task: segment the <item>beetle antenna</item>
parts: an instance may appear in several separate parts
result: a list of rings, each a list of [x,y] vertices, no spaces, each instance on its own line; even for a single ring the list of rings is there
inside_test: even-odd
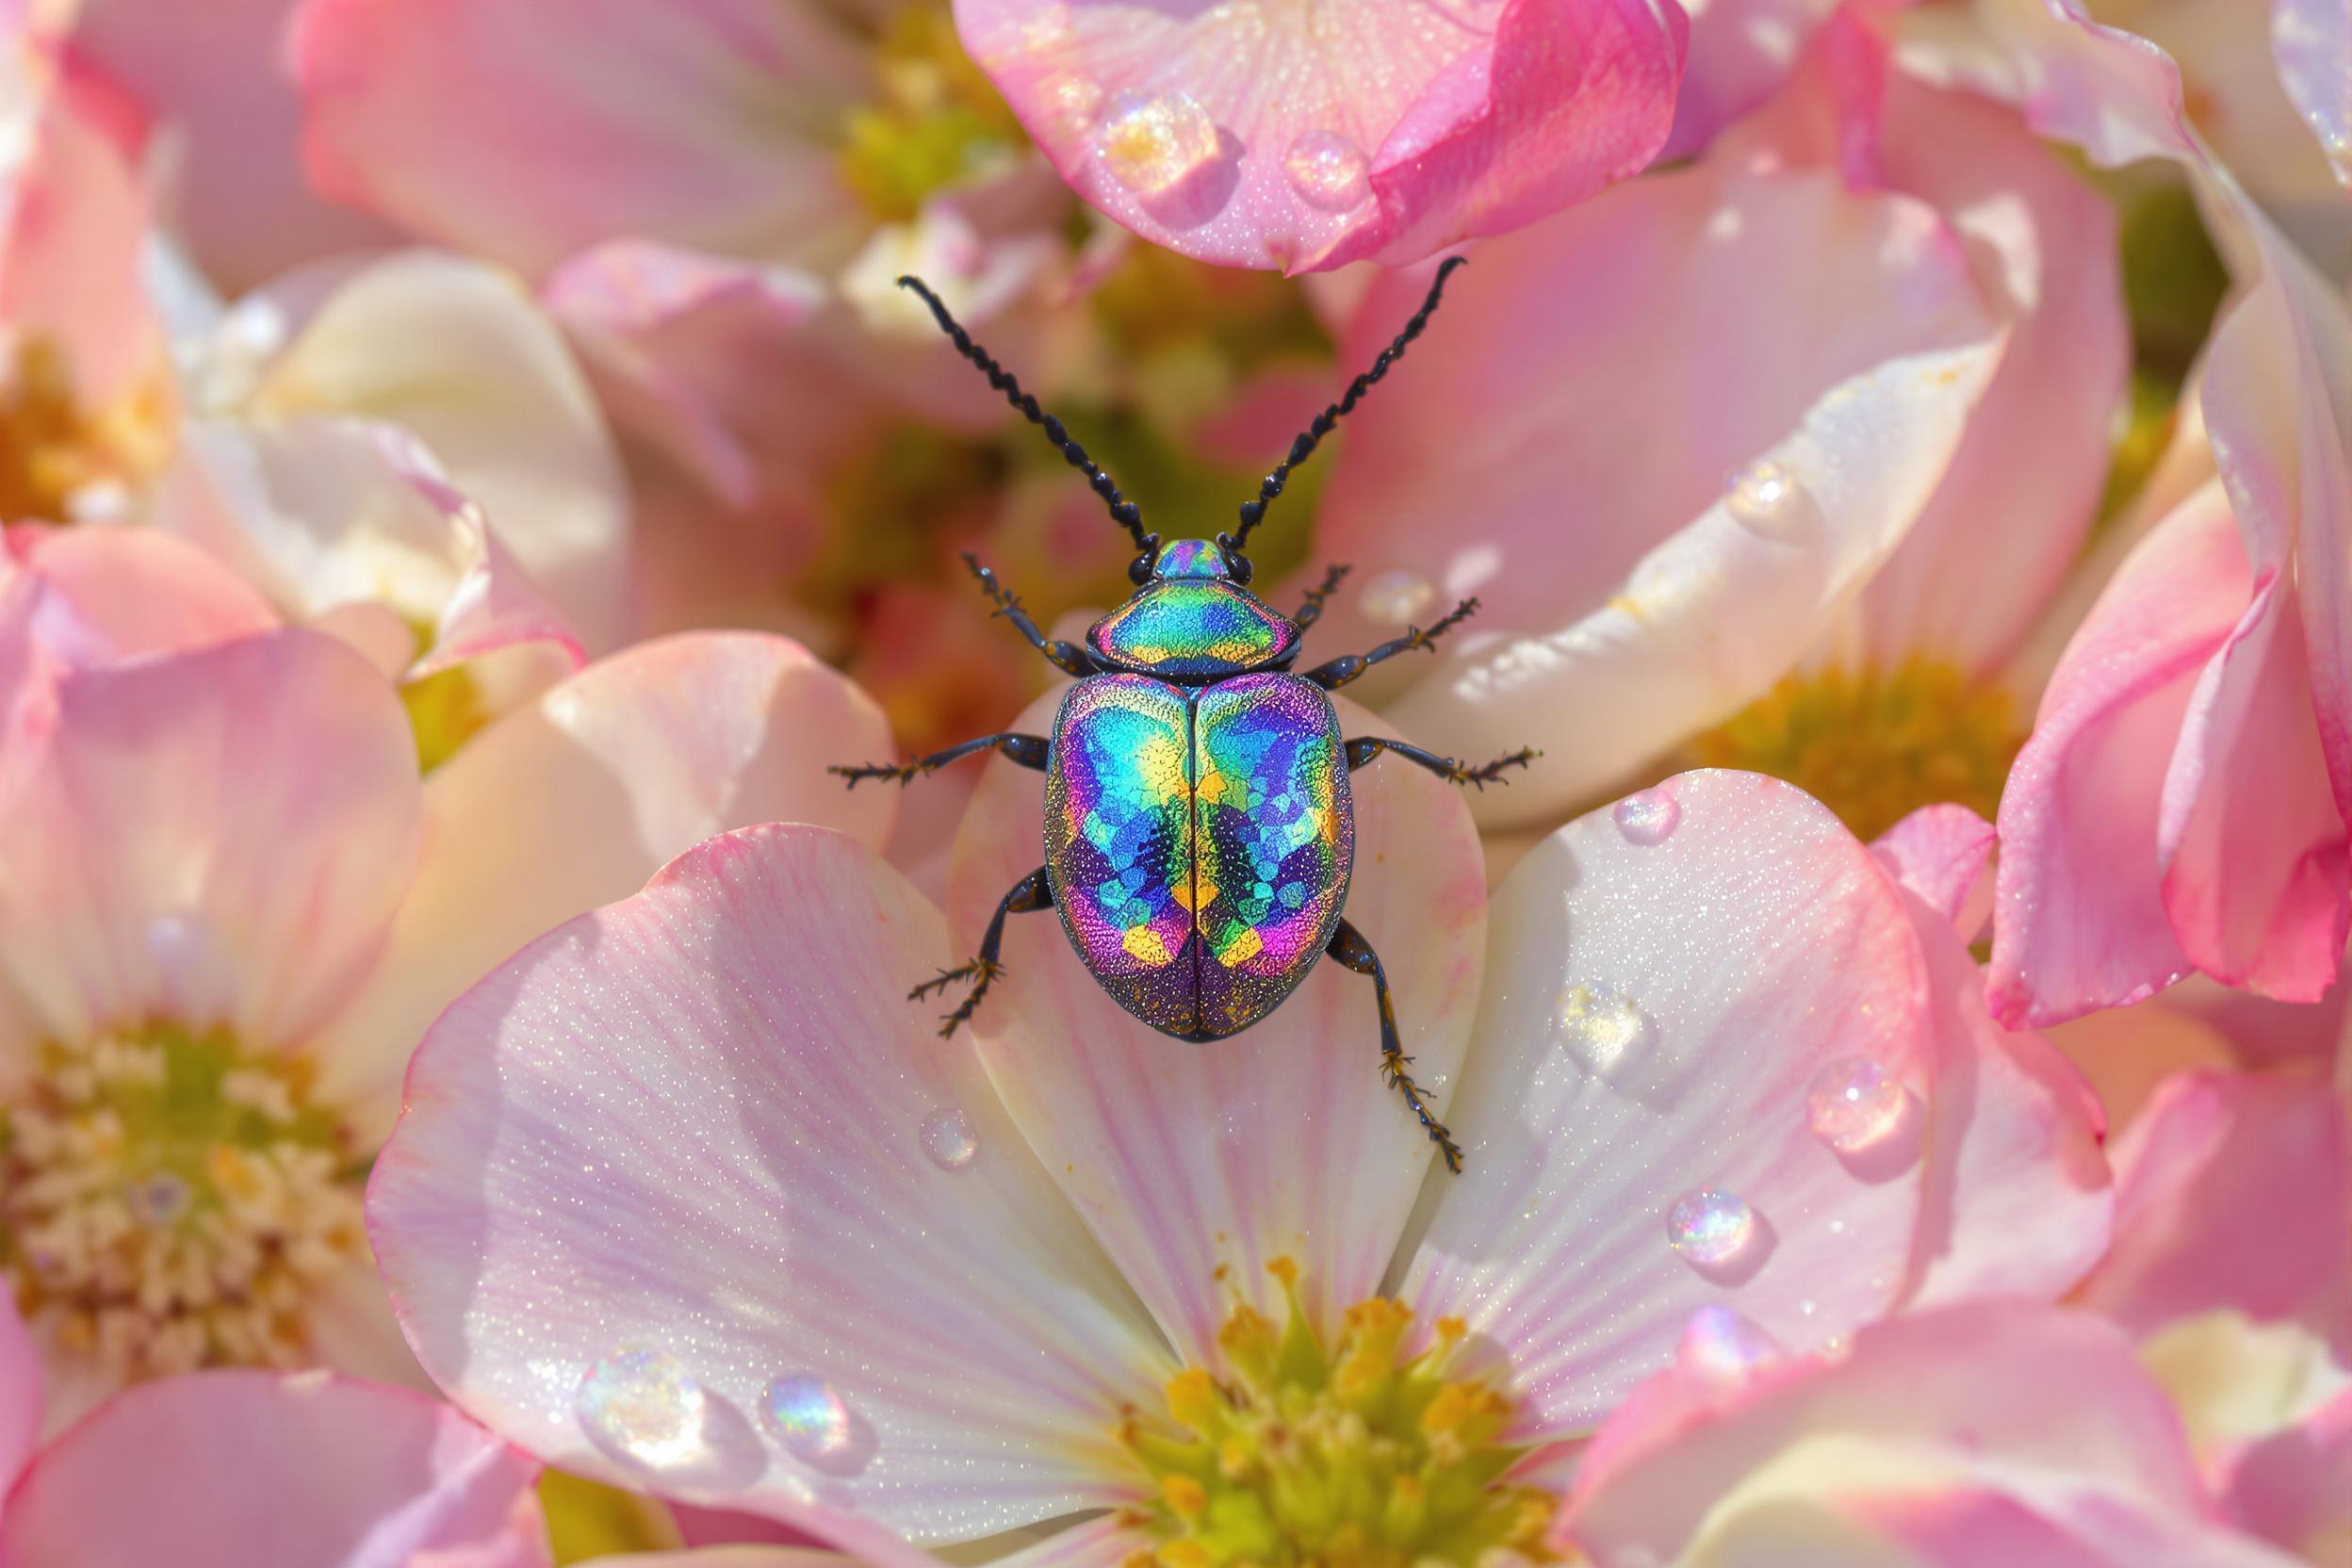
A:
[[[1250,532],[1262,521],[1267,503],[1281,494],[1292,470],[1312,455],[1322,438],[1331,433],[1340,419],[1350,414],[1374,383],[1378,383],[1424,330],[1439,306],[1448,277],[1466,263],[1466,258],[1456,254],[1441,263],[1422,305],[1367,371],[1354,378],[1340,400],[1327,407],[1294,441],[1285,459],[1263,480],[1258,496],[1239,506],[1240,530],[1225,543],[1232,551],[1245,550]]]
[[[1039,425],[1070,466],[1082,469],[1095,492],[1103,499],[1113,519],[1128,531],[1138,551],[1150,553],[1153,542],[1144,532],[1139,506],[1126,498],[1106,471],[1094,462],[1056,417],[1043,411],[1036,399],[956,320],[937,294],[918,277],[904,274],[895,280],[899,286],[911,290],[924,302],[942,332],[950,337],[958,352],[986,374],[991,385],[1031,422]]]

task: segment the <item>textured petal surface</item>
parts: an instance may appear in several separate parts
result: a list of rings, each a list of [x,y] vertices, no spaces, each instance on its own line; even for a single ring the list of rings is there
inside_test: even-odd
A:
[[[1015,0],[959,0],[956,14],[965,43],[1069,182],[1092,204],[1144,237],[1212,263],[1304,271],[1367,258],[1396,266],[1466,238],[1506,232],[1589,196],[1647,164],[1668,134],[1688,28],[1679,8],[1625,0],[1508,0],[1492,13],[1398,0],[1329,12],[1258,5],[1168,8],[1130,0],[1093,0],[1048,9]]]
[[[42,1409],[42,1378],[39,1355],[17,1313],[12,1294],[0,1301],[0,1516],[5,1514],[6,1499],[23,1467],[31,1457],[41,1428]]]
[[[0,971],[50,1029],[74,1037],[162,1015],[192,1023],[220,1021],[254,1048],[297,1047],[371,960],[409,880],[416,850],[419,796],[414,745],[404,714],[375,671],[331,639],[291,629],[182,655],[78,675],[58,691],[55,722],[0,814]]]
[[[1335,602],[1317,635],[1343,648],[1396,634],[1404,616],[1373,619],[1401,572],[1431,613],[1459,595],[1479,596],[1481,615],[1386,712],[1427,745],[1480,757],[1532,742],[1549,752],[1543,768],[1479,803],[1482,821],[1538,821],[1605,789],[1694,729],[1737,711],[1787,672],[1892,549],[1935,488],[2000,348],[1958,240],[1927,206],[1904,197],[1850,192],[1827,171],[1765,173],[1727,159],[1639,181],[1527,232],[1487,245],[1451,289],[1446,316],[1358,413],[1319,512],[1317,554],[1356,563],[1364,589]],[[1423,283],[1395,276],[1378,283],[1354,318],[1342,359],[1366,363],[1410,311]],[[1755,460],[1769,459],[1797,482],[1741,522],[1726,486]],[[1771,311],[1740,305],[1762,291],[1776,301]]]
[[[1646,1559],[1740,1562],[1792,1560],[1865,1564],[1994,1563],[2237,1568],[2292,1560],[2214,1526],[2177,1420],[2161,1391],[2140,1371],[2129,1342],[2112,1327],[2086,1316],[2012,1305],[1984,1305],[1895,1320],[1862,1330],[1848,1358],[1778,1366],[1743,1380],[1724,1381],[1685,1365],[1649,1383],[1617,1413],[1589,1454],[1564,1521],[1566,1533],[1605,1562]]]
[[[2325,0],[2272,0],[2270,37],[2281,85],[2322,145],[2340,181],[2352,185],[2352,11]]]
[[[538,274],[570,253],[605,239],[642,237],[743,253],[786,253],[840,245],[853,204],[832,164],[841,122],[867,88],[871,65],[824,6],[751,0],[682,0],[656,7],[618,0],[314,0],[302,10],[291,49],[306,108],[305,153],[313,177],[327,194],[392,218],[416,231]]]
[[[691,850],[638,896],[564,925],[519,954],[446,1012],[416,1057],[402,1122],[375,1168],[369,1223],[387,1283],[425,1366],[464,1407],[550,1462],[661,1494],[786,1518],[814,1497],[922,1539],[964,1540],[1107,1502],[1119,1403],[1146,1396],[1169,1368],[1159,1338],[999,1106],[971,1049],[939,1041],[903,989],[949,957],[939,916],[867,848],[826,829],[784,825],[733,833]],[[814,1428],[782,1429],[761,1410],[777,1380],[821,1380]]]
[[[1286,1254],[1301,1265],[1309,1303],[1336,1310],[1377,1290],[1433,1152],[1399,1096],[1381,1083],[1379,1021],[1371,983],[1326,960],[1266,1020],[1228,1039],[1195,1044],[1162,1036],[1131,1018],[1086,972],[1053,915],[1012,916],[1003,949],[1007,969],[976,1018],[988,1073],[1032,1144],[1181,1350],[1202,1357],[1233,1302],[1229,1280],[1255,1291],[1266,1261]],[[1485,946],[1484,882],[1477,837],[1452,786],[1392,756],[1353,776],[1356,853],[1346,915],[1381,957],[1391,981],[1404,1047],[1442,1117],[1468,1038]],[[964,819],[950,884],[951,927],[960,951],[974,946],[997,900],[1040,861],[1042,779],[1001,762],[985,775]],[[1344,735],[1396,733],[1342,697],[1334,699]],[[1055,696],[1045,697],[1010,727],[1036,733],[1049,728]]]
[[[20,1486],[0,1527],[0,1549],[13,1568],[82,1568],[94,1563],[172,1564],[176,1568],[249,1568],[263,1562],[303,1568],[415,1568],[427,1562],[463,1568],[543,1568],[550,1560],[536,1494],[537,1463],[429,1396],[313,1373],[213,1372],[169,1379],[127,1391],[42,1453]]]
[[[2179,977],[2189,966],[2164,910],[2157,837],[2162,786],[2197,677],[2245,608],[2250,580],[2245,554],[2221,489],[2210,485],[2170,514],[2125,562],[2066,651],[2046,691],[2033,735],[2014,764],[1998,814],[2002,847],[1996,876],[1995,935],[1988,981],[1992,1008],[2005,1022],[2044,1024],[2145,997]]]
[[[1962,918],[1973,904],[1996,840],[1996,829],[1965,806],[1946,803],[1925,807],[1909,814],[1870,844],[1874,855],[1904,888],[1952,923],[1963,938],[1974,935],[1975,925]]]
[[[2115,1246],[2084,1285],[2079,1300],[2144,1334],[2180,1317],[2227,1307],[2262,1320],[2296,1313],[2342,1282],[2352,1256],[2352,1172],[2344,1105],[2325,1083],[2194,1070],[2167,1078],[2116,1144],[2114,1158],[2119,1189]]]
[[[788,640],[751,633],[694,633],[638,645],[594,665],[490,727],[433,774],[425,790],[422,860],[382,963],[330,1027],[321,1082],[364,1122],[389,1121],[406,1058],[440,1009],[522,944],[574,915],[629,895],[666,861],[711,834],[760,823],[793,820],[839,828],[875,847],[888,838],[897,801],[881,790],[847,791],[824,770],[831,762],[889,752],[888,724],[866,694]]]
[[[1494,893],[1489,971],[1455,1121],[1465,1147],[1466,1174],[1433,1190],[1434,1214],[1403,1282],[1406,1298],[1429,1314],[1455,1313],[1507,1349],[1540,1429],[1559,1434],[1592,1425],[1641,1378],[1663,1365],[1693,1312],[1728,1305],[1792,1348],[1821,1346],[1888,1307],[1902,1287],[1922,1199],[1918,1127],[1894,1124],[1867,1158],[1849,1163],[1808,1129],[1807,1092],[1831,1063],[1869,1060],[1898,1085],[1903,1120],[1927,1105],[1937,1050],[1926,972],[1900,891],[1827,810],[1786,783],[1740,773],[1691,773],[1669,780],[1644,799],[1672,801],[1672,830],[1659,840],[1641,817],[1630,833],[1606,809],[1581,818],[1528,854]],[[1670,1245],[1672,1213],[1690,1194],[1726,1195],[1709,1236],[1736,1244],[1707,1272]]]

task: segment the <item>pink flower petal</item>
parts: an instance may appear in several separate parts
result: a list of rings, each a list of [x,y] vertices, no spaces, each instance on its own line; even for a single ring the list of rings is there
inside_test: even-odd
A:
[[[690,850],[637,896],[559,927],[451,1005],[416,1055],[402,1121],[375,1168],[370,1230],[391,1295],[424,1364],[463,1407],[552,1462],[689,1501],[799,1522],[812,1497],[927,1542],[968,1539],[1112,1501],[1118,1413],[1172,1370],[1159,1338],[999,1106],[972,1051],[939,1041],[904,988],[951,959],[939,916],[870,851],[833,831],[792,825],[738,831]],[[846,1408],[797,1459],[759,1413],[775,1380],[818,1379]]]
[[[46,652],[67,667],[88,668],[140,657],[175,653],[274,629],[278,619],[252,589],[204,551],[167,534],[148,530],[57,529],[26,525],[5,531],[5,549],[35,582],[38,598],[30,629]]]
[[[2044,1024],[2144,998],[2177,979],[2189,967],[2163,906],[2157,841],[2160,790],[2196,680],[2246,606],[2250,581],[2245,554],[2220,487],[2210,485],[2164,519],[2124,563],[2066,649],[2045,694],[2033,734],[2013,767],[1999,811],[2001,852],[1996,875],[1995,936],[1988,980],[1993,1013],[2010,1024]]]
[[[854,203],[833,167],[838,128],[867,91],[872,63],[822,5],[751,0],[681,0],[653,8],[619,0],[307,0],[294,23],[290,52],[306,107],[304,153],[313,178],[325,193],[536,276],[575,252],[611,238],[646,237],[737,254],[786,254],[839,247],[854,220]]]
[[[7,1496],[34,1450],[41,1427],[43,1405],[42,1376],[39,1354],[21,1320],[11,1292],[0,1297],[0,1514],[4,1514]]]
[[[1725,1561],[1767,1561],[1775,1538],[1815,1560],[2238,1568],[2286,1563],[2264,1547],[2214,1527],[2177,1418],[2119,1332],[2093,1318],[2018,1305],[1984,1303],[1865,1327],[1847,1358],[1785,1366],[1728,1384],[1697,1366],[1680,1366],[1647,1384],[1616,1413],[1588,1454],[1563,1523],[1566,1535],[1607,1563],[1642,1553]]]
[[[1965,921],[1964,912],[1974,904],[1997,836],[1994,828],[1965,806],[1948,803],[1925,807],[1910,813],[1871,844],[1872,853],[1904,888],[1950,921],[1963,939],[1972,937],[1981,922]]]
[[[2320,142],[2340,181],[2352,186],[2352,11],[2324,0],[2273,0],[2269,38],[2283,89]]]
[[[534,1485],[540,1467],[435,1399],[318,1373],[214,1372],[179,1377],[140,1386],[118,1397],[41,1455],[19,1486],[0,1530],[0,1552],[14,1568],[85,1568],[95,1563],[172,1564],[174,1568],[252,1568],[262,1562],[317,1568],[415,1568],[427,1562],[457,1568],[543,1568],[550,1560]]]
[[[1813,32],[1839,10],[1835,0],[1694,0],[1684,8],[1690,13],[1690,46],[1688,63],[1676,101],[1674,129],[1659,161],[1671,161],[1702,153],[1716,135],[1768,97],[1790,73]]]
[[[1466,1152],[1466,1174],[1436,1189],[1434,1216],[1405,1275],[1404,1295],[1428,1314],[1456,1313],[1508,1350],[1535,1430],[1559,1435],[1594,1423],[1642,1376],[1665,1363],[1691,1315],[1705,1306],[1730,1306],[1786,1346],[1809,1348],[1837,1339],[1891,1304],[1903,1287],[1922,1197],[1918,1117],[1929,1112],[1937,1045],[1926,969],[1900,892],[1828,811],[1788,785],[1749,774],[1701,772],[1672,778],[1642,800],[1670,802],[1668,833],[1605,808],[1578,820],[1528,854],[1494,894],[1490,960],[1472,1058],[1452,1113]],[[1840,1063],[1872,1063],[1896,1086],[1883,1138],[1843,1158],[1808,1127],[1807,1098],[1820,1074]],[[1744,1203],[1746,1241],[1707,1270],[1670,1247],[1670,1215],[1683,1199],[1710,1192],[1731,1195],[1714,1208],[1729,1221]]]
[[[0,813],[0,968],[50,1030],[74,1037],[162,1015],[192,1023],[222,1022],[255,1048],[296,1047],[349,990],[376,951],[406,886],[416,850],[418,800],[414,745],[405,716],[376,673],[337,643],[291,629],[180,655],[77,675],[59,688],[55,720]]]
[[[2299,1553],[2309,1561],[2323,1562],[2352,1535],[2352,1393],[2345,1393],[2289,1430],[2252,1446],[2232,1466],[2224,1499],[2230,1517],[2243,1527]]]
[[[1197,1361],[1210,1354],[1235,1286],[1255,1295],[1266,1262],[1285,1254],[1301,1266],[1303,1298],[1327,1315],[1377,1292],[1434,1152],[1399,1096],[1381,1082],[1378,1013],[1371,983],[1326,959],[1271,1016],[1232,1038],[1195,1045],[1160,1035],[1125,1013],[1086,971],[1054,915],[1012,918],[1004,949],[1007,971],[978,1017],[982,1058],[1015,1120],[1179,1349]],[[1357,840],[1347,916],[1383,959],[1412,1069],[1444,1116],[1469,1036],[1484,951],[1484,877],[1477,838],[1454,786],[1391,756],[1352,776]],[[951,929],[960,949],[974,946],[999,898],[1043,860],[1040,776],[999,763],[986,773],[963,821],[950,887]],[[1335,699],[1343,733],[1390,735],[1396,730],[1343,698]],[[1011,728],[1050,733],[1057,693],[1035,703]]]
[[[1765,172],[1729,157],[1639,181],[1530,231],[1488,244],[1450,290],[1445,313],[1357,414],[1319,513],[1317,556],[1353,562],[1360,575],[1317,630],[1333,646],[1364,645],[1402,629],[1379,602],[1400,579],[1420,585],[1425,616],[1462,595],[1481,597],[1481,615],[1387,711],[1421,743],[1451,754],[1484,755],[1533,742],[1549,754],[1522,782],[1479,803],[1482,821],[1552,821],[1701,727],[1734,713],[1785,675],[1892,548],[1934,490],[2001,348],[1955,236],[1928,207],[1906,197],[1854,193],[1825,172]],[[1373,287],[1348,335],[1344,361],[1365,363],[1410,311],[1425,284],[1391,275]],[[1743,523],[1727,494],[1741,469],[1763,458],[1797,480]],[[1767,312],[1736,304],[1762,289],[1778,302]],[[1573,518],[1576,548],[1562,553],[1562,518]],[[1429,526],[1436,516],[1474,519],[1456,529]],[[1691,411],[1661,425],[1653,410]]]
[[[1310,271],[1365,258],[1395,266],[1423,258],[1464,238],[1505,233],[1588,197],[1647,165],[1669,132],[1688,31],[1681,9],[1628,0],[1509,0],[1490,18],[1399,0],[1352,11],[1335,26],[1299,15],[1216,8],[1184,13],[1119,1],[1046,8],[1021,0],[960,0],[956,12],[964,41],[1068,181],[1094,205],[1144,237],[1212,263]]]
[[[846,791],[825,766],[889,753],[888,724],[866,694],[792,642],[760,634],[704,632],[647,643],[598,662],[490,726],[433,776],[425,789],[423,856],[383,960],[327,1030],[319,1084],[364,1122],[389,1121],[408,1055],[440,1009],[525,942],[574,915],[629,895],[666,861],[713,833],[767,821],[800,821],[836,827],[875,846],[887,840],[898,802],[888,791]]]
[[[34,139],[24,171],[11,171],[14,206],[0,260],[0,312],[21,338],[46,338],[62,351],[79,403],[101,408],[139,391],[141,381],[161,371],[164,342],[139,273],[149,217],[146,197],[116,147],[60,101],[14,133]]]
[[[2142,1334],[2192,1314],[2228,1308],[2265,1320],[2295,1314],[2343,1279],[2352,1261],[2352,1167],[2344,1105],[2326,1084],[2203,1070],[2180,1073],[2165,1081],[2115,1147],[2118,1200],[2115,1248],[2084,1284],[2079,1300]]]

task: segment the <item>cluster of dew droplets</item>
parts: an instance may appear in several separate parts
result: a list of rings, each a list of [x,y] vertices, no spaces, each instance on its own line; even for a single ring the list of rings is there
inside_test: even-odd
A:
[[[1152,93],[1124,90],[1103,100],[1100,89],[1078,78],[1057,78],[1048,92],[1050,109],[1063,124],[1099,115],[1092,139],[1092,152],[1116,183],[1148,202],[1168,196],[1225,155],[1225,140],[1215,120],[1198,101],[1182,91]],[[1311,128],[1297,135],[1280,154],[1283,178],[1299,200],[1318,211],[1337,215],[1352,211],[1371,199],[1370,160],[1362,147],[1346,134],[1327,128]]]

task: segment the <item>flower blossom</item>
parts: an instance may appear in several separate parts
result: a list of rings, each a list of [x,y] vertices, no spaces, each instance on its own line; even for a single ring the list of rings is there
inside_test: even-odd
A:
[[[48,1370],[52,1420],[66,1421],[128,1380],[218,1364],[327,1365],[375,1377],[415,1376],[384,1309],[360,1222],[361,1182],[394,1113],[407,1055],[439,1006],[531,935],[638,884],[649,869],[708,833],[750,821],[799,818],[833,823],[874,842],[889,830],[889,804],[842,800],[792,737],[804,727],[879,740],[880,717],[858,693],[788,642],[760,635],[709,634],[644,645],[591,666],[491,724],[423,782],[409,716],[379,673],[342,643],[308,629],[281,629],[250,592],[198,551],[155,532],[18,531],[0,567],[0,1259]]]

